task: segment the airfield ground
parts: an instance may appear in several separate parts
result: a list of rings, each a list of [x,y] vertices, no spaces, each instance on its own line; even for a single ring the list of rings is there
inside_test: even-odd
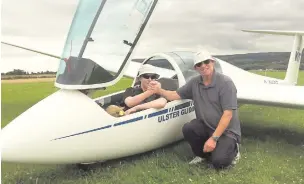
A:
[[[88,171],[79,170],[75,165],[43,165],[21,164],[2,163],[1,173],[2,183],[56,183],[60,184],[71,183],[75,184],[98,183],[121,183],[125,184],[144,183],[227,183],[273,184],[294,183],[300,184],[304,182],[304,110],[299,110],[278,108],[250,105],[245,105],[240,108],[240,116],[242,123],[242,128],[243,136],[241,149],[242,155],[240,162],[236,167],[228,170],[218,172],[206,168],[203,164],[198,166],[189,166],[187,163],[193,156],[188,145],[183,141],[150,152],[126,158],[119,159],[100,164],[95,164],[89,167]],[[2,105],[1,127],[3,127],[21,113],[39,101],[57,90],[53,85],[53,81],[46,81],[42,81],[2,82],[2,95],[1,107]],[[122,79],[118,84],[104,92],[97,92],[93,95],[95,97],[123,89],[131,84],[131,79]],[[267,75],[279,78],[284,78],[284,72],[267,72]],[[304,70],[299,75],[299,85],[304,85]],[[264,75],[264,71],[260,73]]]

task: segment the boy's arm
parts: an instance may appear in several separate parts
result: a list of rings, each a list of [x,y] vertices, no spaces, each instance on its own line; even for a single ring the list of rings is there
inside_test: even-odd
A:
[[[150,102],[148,102],[143,104],[137,105],[130,109],[126,111],[126,115],[127,114],[133,113],[137,111],[146,109],[153,108],[159,109],[165,107],[165,106],[167,102],[167,100],[165,98],[161,97],[157,99]]]
[[[152,91],[148,91],[148,90],[140,94],[133,96],[132,92],[130,89],[128,92],[127,90],[125,95],[124,102],[128,107],[133,107],[139,104],[144,100],[154,94],[153,93]]]

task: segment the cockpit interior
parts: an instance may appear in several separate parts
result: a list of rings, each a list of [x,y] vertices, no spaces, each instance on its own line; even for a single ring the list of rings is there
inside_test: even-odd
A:
[[[148,59],[143,63],[146,64],[150,64],[158,68],[166,69],[169,70],[169,76],[167,71],[166,73],[162,72],[158,80],[161,84],[162,88],[168,90],[176,90],[179,86],[179,81],[176,72],[171,64],[167,59],[162,57],[156,56],[157,57],[152,57]],[[109,106],[113,105],[118,106],[123,108],[125,105],[123,101],[123,95],[125,91],[126,90],[122,90],[122,91],[96,99],[96,103],[106,110]],[[137,77],[135,78],[134,78],[131,86],[129,87],[133,87],[139,84],[140,84],[140,82]]]

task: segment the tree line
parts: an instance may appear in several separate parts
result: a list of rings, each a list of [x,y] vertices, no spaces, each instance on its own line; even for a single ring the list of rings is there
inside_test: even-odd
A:
[[[15,70],[4,73],[1,73],[1,76],[10,75],[35,75],[50,74],[56,74],[56,72],[50,71],[46,70],[48,71],[33,72],[29,72],[19,69],[13,69]]]

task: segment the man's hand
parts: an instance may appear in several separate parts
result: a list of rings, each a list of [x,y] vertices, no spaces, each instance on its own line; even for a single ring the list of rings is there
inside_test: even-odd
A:
[[[157,94],[159,94],[159,92],[161,88],[161,83],[160,83],[157,81],[151,81],[148,86],[148,90],[152,91]]]
[[[211,152],[215,149],[216,145],[217,142],[211,137],[205,142],[203,152]]]

